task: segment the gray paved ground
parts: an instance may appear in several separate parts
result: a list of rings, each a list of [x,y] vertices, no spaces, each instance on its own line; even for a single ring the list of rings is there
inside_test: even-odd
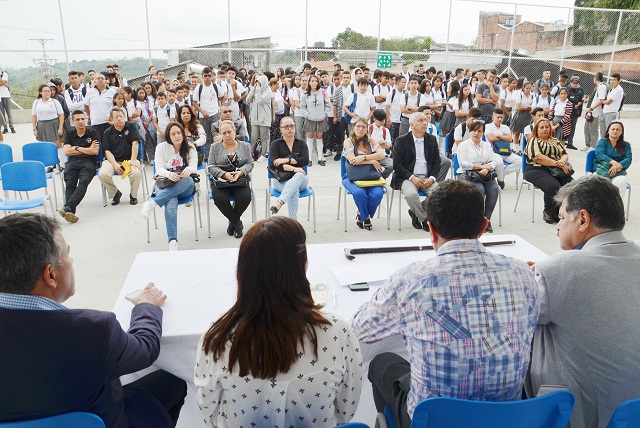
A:
[[[146,224],[140,215],[141,204],[134,206],[128,205],[128,183],[116,178],[116,183],[125,194],[120,205],[103,207],[99,180],[97,176],[92,182],[86,197],[78,208],[79,223],[69,224],[60,218],[64,235],[72,249],[76,275],[76,294],[67,302],[67,306],[111,310],[136,254],[147,251],[164,251],[168,249],[162,211],[158,210],[159,228],[151,231],[151,243],[146,243]],[[313,233],[312,222],[306,222],[306,201],[301,204],[299,219],[308,232],[308,243],[340,242],[374,240],[408,239],[423,236],[428,240],[426,232],[412,229],[405,202],[402,209],[403,230],[398,230],[397,194],[391,215],[392,229],[387,231],[383,199],[381,219],[375,219],[373,231],[359,230],[354,223],[355,209],[352,199],[348,199],[348,233],[344,232],[342,219],[336,220],[339,179],[339,163],[329,159],[326,167],[314,166],[309,169],[311,185],[316,190],[317,212],[317,233]],[[542,192],[536,191],[535,223],[531,223],[531,190],[523,189],[517,213],[513,212],[517,194],[514,174],[506,177],[506,187],[502,194],[502,227],[497,227],[497,207],[493,221],[495,234],[508,233],[518,234],[549,254],[559,251],[555,227],[542,222]],[[178,217],[180,250],[237,247],[240,241],[226,234],[227,221],[211,203],[212,237],[207,238],[206,211],[203,196],[202,212],[204,229],[199,229],[199,241],[194,241],[192,209],[180,206]],[[631,165],[629,178],[635,193],[631,199],[631,215],[625,231],[629,239],[640,240],[640,178],[636,165]],[[258,219],[264,218],[266,176],[265,163],[256,164],[253,175]],[[12,145],[16,161],[21,159],[21,145],[33,140],[29,123],[16,126],[17,134],[5,134],[5,143]],[[640,132],[640,119],[625,119],[626,138],[633,146]],[[584,174],[585,152],[570,151],[570,158],[578,177]],[[582,120],[579,120],[575,145],[583,147]],[[246,229],[252,224],[249,209],[242,218]],[[184,266],[177,269],[197,268],[206,270],[206,266]]]

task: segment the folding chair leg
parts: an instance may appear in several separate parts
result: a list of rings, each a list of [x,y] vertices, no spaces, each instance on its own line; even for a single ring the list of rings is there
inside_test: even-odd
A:
[[[339,220],[340,210],[341,200],[342,186],[339,187],[338,203],[337,216],[337,220]]]
[[[532,190],[532,223],[535,223],[535,186]]]
[[[390,208],[389,199],[389,195],[388,191],[386,192],[385,192],[387,211],[387,230],[390,230]]]
[[[344,201],[344,208],[343,206],[344,214],[343,213],[344,220],[344,229],[346,233],[347,231],[347,226],[348,228],[347,221],[347,193],[345,188],[344,197],[343,195]]]
[[[313,221],[314,233],[316,233],[316,207],[315,192],[312,193],[313,203]]]
[[[629,220],[630,205],[631,191],[631,187],[628,187],[627,190],[628,195],[627,207],[626,220]]]
[[[147,243],[150,243],[150,219],[148,219],[146,220],[147,238]]]
[[[398,206],[399,212],[398,225],[399,229],[397,230],[401,231],[402,213],[401,214],[402,208],[402,192],[403,191],[399,190],[398,195],[399,199]]]
[[[58,209],[57,198],[57,192],[55,184],[55,176],[53,176],[52,179],[52,184],[54,195],[55,203],[55,207],[56,211]]]
[[[210,208],[210,192],[208,178],[206,181],[206,195],[207,215],[208,233],[208,237],[211,238],[211,229]]]
[[[499,221],[498,225],[501,226],[502,214],[502,197],[501,193],[502,193],[500,190],[498,198],[499,208]]]
[[[255,223],[256,221],[257,214],[256,214],[255,195],[252,189],[251,193],[252,201],[251,199],[252,211],[252,223]]]
[[[270,200],[269,190],[268,187],[267,188],[265,191],[265,219],[269,217],[269,212],[268,208]]]
[[[201,228],[203,227],[202,222],[202,217],[200,209],[200,192],[198,191],[197,203],[198,209],[198,215],[200,227]]]
[[[103,184],[101,183],[102,196],[103,200],[103,207],[106,207],[107,205],[107,199],[106,190]]]
[[[516,198],[516,203],[514,208],[514,212],[516,212],[518,204],[522,190],[523,187],[525,183],[523,181],[520,186],[518,193],[517,200]]]
[[[307,221],[310,221],[311,205],[312,202],[310,198],[309,200],[308,207],[308,214]]]
[[[199,202],[197,198],[197,195],[194,195],[194,198],[195,202],[192,208],[193,208],[194,229],[195,231],[195,240],[198,241],[198,227],[196,209],[196,207],[197,205],[199,209]]]

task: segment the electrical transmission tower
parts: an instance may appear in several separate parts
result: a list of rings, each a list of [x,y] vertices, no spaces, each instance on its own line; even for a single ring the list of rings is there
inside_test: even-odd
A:
[[[42,49],[43,53],[42,57],[34,60],[35,64],[39,65],[41,74],[47,81],[53,76],[52,67],[55,63],[55,60],[48,56],[46,49],[46,43],[50,41],[54,41],[54,39],[30,39],[38,42],[42,45]]]

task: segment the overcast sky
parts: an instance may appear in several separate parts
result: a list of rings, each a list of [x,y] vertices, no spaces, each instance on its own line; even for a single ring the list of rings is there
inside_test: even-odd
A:
[[[144,0],[120,0],[98,1],[61,0],[68,51],[80,50],[85,52],[69,52],[69,60],[134,57],[148,57],[147,35]],[[165,57],[161,50],[225,42],[228,36],[227,15],[227,2],[223,0],[210,1],[148,0],[152,52],[153,58]],[[57,0],[0,0],[0,66],[5,67],[22,67],[32,65],[34,61],[42,56],[40,43],[31,39],[55,39],[45,44],[49,50],[63,50],[63,40]],[[267,2],[255,0],[232,0],[231,5],[231,40],[268,36],[282,49],[298,48],[305,44],[305,2],[301,0]],[[331,45],[331,39],[347,27],[364,34],[377,37],[379,1],[322,0],[308,3],[308,42],[311,47],[316,40]],[[442,0],[397,2],[389,0],[382,0],[381,37],[431,36],[436,42],[446,42],[450,1]],[[450,42],[468,44],[477,36],[479,10],[514,13],[514,4],[484,2],[465,0],[453,0]],[[541,22],[568,21],[569,9],[544,6],[573,6],[573,0],[535,0],[536,6],[519,5],[516,10],[526,20]],[[61,63],[65,60],[64,52],[50,52],[49,56]],[[6,50],[21,50],[17,54]]]

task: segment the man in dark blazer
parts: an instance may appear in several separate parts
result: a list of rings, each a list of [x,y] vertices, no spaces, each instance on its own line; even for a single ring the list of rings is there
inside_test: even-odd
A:
[[[61,304],[75,293],[73,262],[69,255],[70,249],[61,233],[58,223],[46,216],[37,214],[15,214],[0,219],[0,344],[0,421],[20,421],[75,411],[94,413],[103,419],[107,427],[174,427],[186,394],[186,382],[164,371],[156,371],[123,388],[118,377],[149,367],[158,358],[162,325],[162,305],[167,297],[151,283],[134,299],[129,331],[124,332],[113,313],[85,309],[71,310]]]
[[[393,148],[393,175],[391,185],[393,189],[402,191],[410,208],[409,212],[414,228],[428,230],[426,208],[426,199],[421,203],[418,191],[420,190],[428,196],[437,186],[436,180],[440,169],[440,159],[436,137],[428,133],[429,118],[423,113],[415,113],[410,116],[410,132],[397,138]]]

